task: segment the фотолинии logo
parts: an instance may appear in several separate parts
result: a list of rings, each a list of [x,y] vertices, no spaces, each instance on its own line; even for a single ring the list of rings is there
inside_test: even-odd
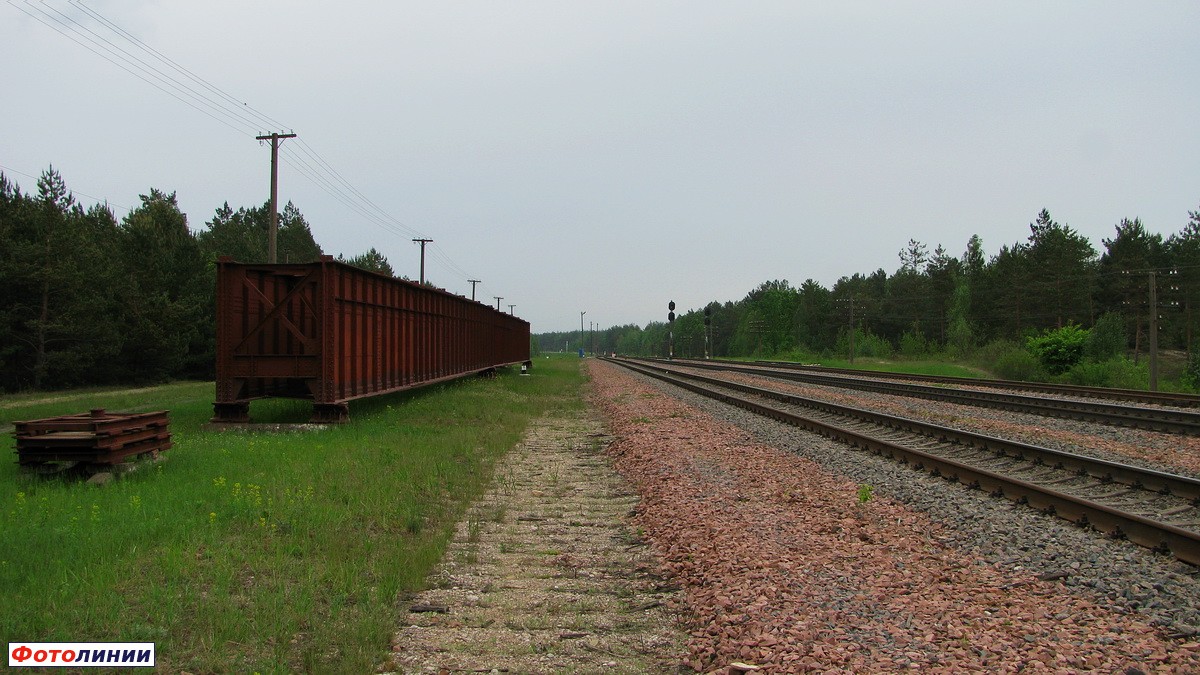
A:
[[[127,642],[9,642],[8,647],[8,667],[51,667],[155,667],[155,643]]]

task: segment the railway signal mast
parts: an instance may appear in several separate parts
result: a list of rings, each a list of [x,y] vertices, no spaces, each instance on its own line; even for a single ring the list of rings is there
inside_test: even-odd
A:
[[[675,315],[674,310],[676,306],[675,302],[673,300],[668,302],[669,314],[668,312],[669,332],[668,360],[673,360],[673,323],[675,319]]]
[[[704,329],[705,351],[704,355],[706,360],[710,359],[710,342],[711,320],[711,307],[706,306],[704,310]]]

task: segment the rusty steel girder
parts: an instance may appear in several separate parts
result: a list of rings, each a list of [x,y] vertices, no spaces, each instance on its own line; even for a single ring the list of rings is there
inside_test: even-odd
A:
[[[346,421],[350,400],[409,389],[519,363],[530,364],[530,330],[528,322],[478,302],[434,288],[353,267],[324,256],[317,262],[305,264],[241,264],[222,257],[217,266],[216,396],[213,422],[249,422],[249,402],[255,398],[282,397],[313,400],[313,422]]]

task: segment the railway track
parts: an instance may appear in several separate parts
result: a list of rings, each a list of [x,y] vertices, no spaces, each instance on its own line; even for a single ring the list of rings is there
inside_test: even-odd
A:
[[[1171,555],[1192,565],[1200,565],[1200,480],[1074,454],[856,408],[808,399],[787,393],[682,371],[661,363],[650,364],[610,358],[615,363],[665,382],[905,463],[1031,507]]]
[[[834,374],[855,377],[871,377],[929,384],[937,384],[967,387],[983,387],[1019,391],[1038,392],[1059,396],[1066,396],[1189,408],[1200,408],[1200,395],[1116,388],[1043,383],[1009,380],[925,375],[818,366],[782,361],[759,360],[751,363],[767,367],[809,372]]]
[[[918,398],[981,407],[997,408],[1009,411],[1193,436],[1200,436],[1200,412],[1166,407],[1154,407],[1102,401],[1050,398],[1003,391],[968,390],[955,387],[871,379],[860,373],[856,376],[760,365],[743,365],[727,362],[644,359],[646,363],[671,363],[694,368],[745,373],[812,384]],[[1058,389],[1055,393],[1063,394],[1066,390]]]

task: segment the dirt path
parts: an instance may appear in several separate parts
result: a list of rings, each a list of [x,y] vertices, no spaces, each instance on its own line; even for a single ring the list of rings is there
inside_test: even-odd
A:
[[[632,673],[674,672],[685,654],[685,637],[672,622],[670,607],[677,604],[674,587],[658,575],[659,563],[627,520],[638,503],[637,495],[612,469],[603,452],[609,441],[600,422],[584,411],[544,418],[532,424],[523,441],[498,464],[492,490],[469,510],[442,562],[431,577],[431,588],[413,601],[414,608],[428,611],[408,613],[407,624],[394,635],[392,656],[386,671],[409,673],[468,672],[599,672]]]

